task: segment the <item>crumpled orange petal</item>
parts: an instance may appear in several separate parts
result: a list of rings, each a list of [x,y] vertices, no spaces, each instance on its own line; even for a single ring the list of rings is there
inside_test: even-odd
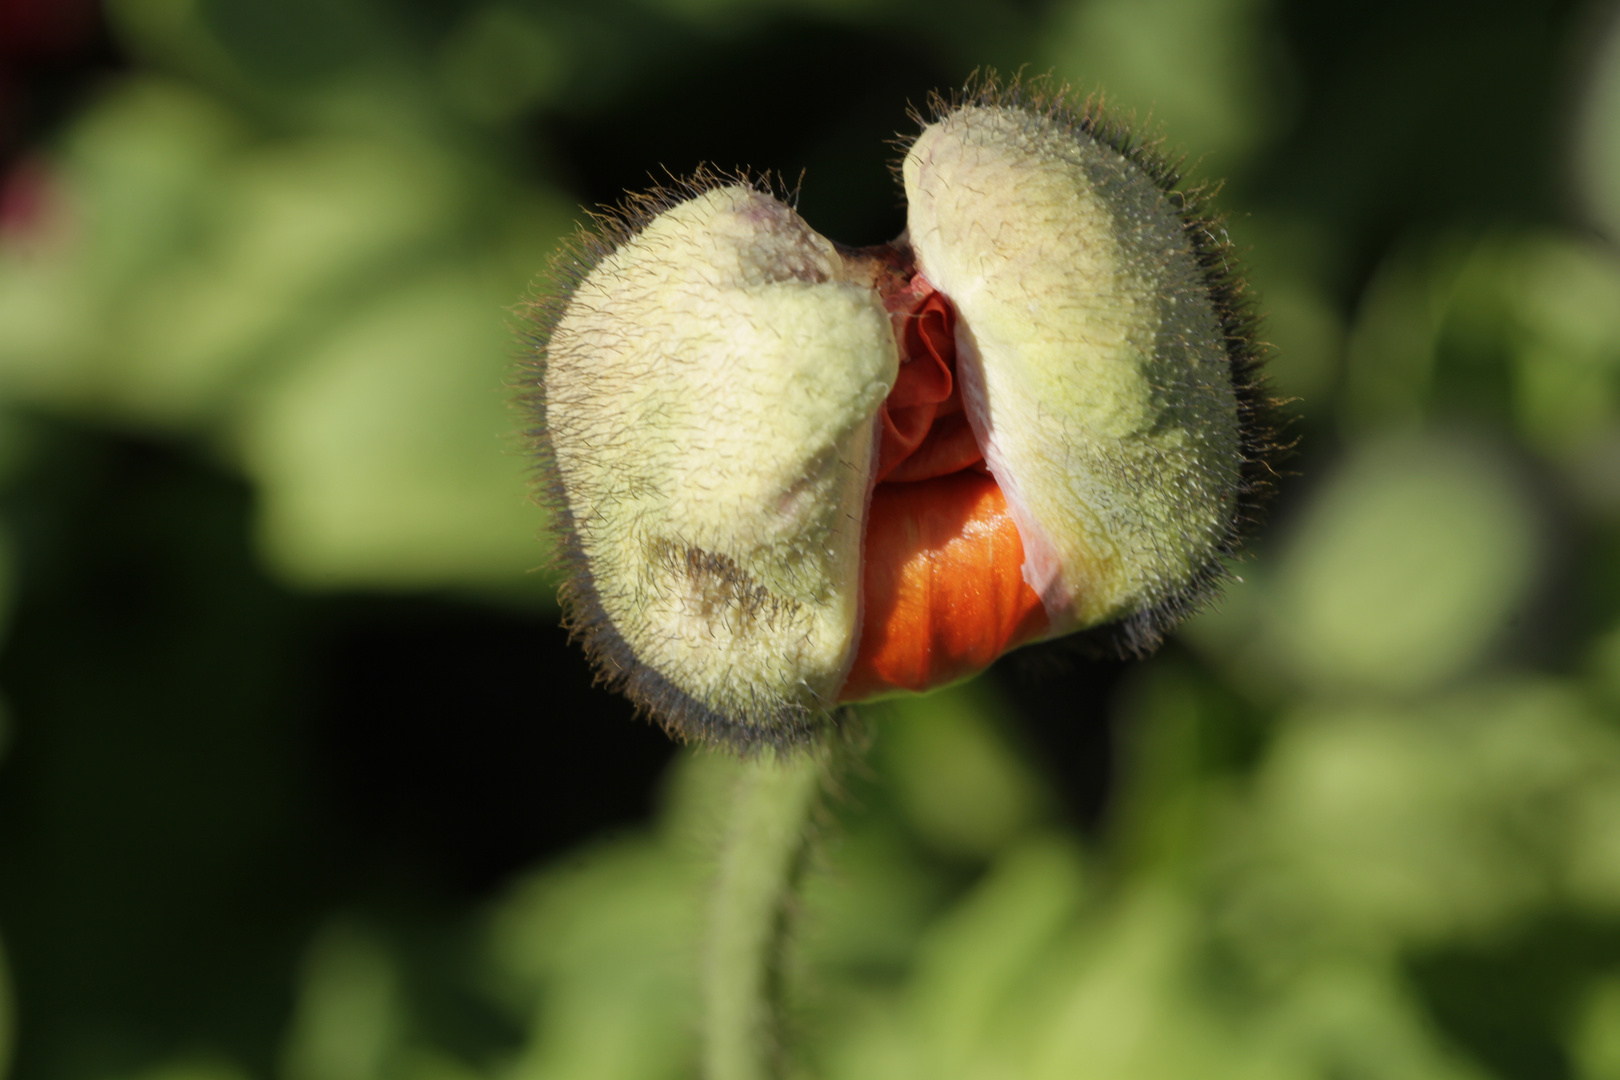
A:
[[[1049,623],[1040,598],[1022,578],[1023,547],[1005,499],[992,477],[976,470],[965,470],[921,482],[878,485],[870,510],[863,570],[864,602],[861,637],[856,659],[839,699],[852,702],[896,690],[919,691],[946,684],[984,669],[1005,651],[1042,636]]]
[[[898,690],[922,691],[981,671],[1004,652],[1040,636],[1049,624],[1043,604],[1023,578],[1023,545],[1000,488],[988,473],[964,410],[955,373],[954,313],[948,301],[918,274],[904,289],[885,298],[897,325],[903,363],[883,408],[878,464],[863,557],[863,613],[860,645],[839,700],[854,701]]]

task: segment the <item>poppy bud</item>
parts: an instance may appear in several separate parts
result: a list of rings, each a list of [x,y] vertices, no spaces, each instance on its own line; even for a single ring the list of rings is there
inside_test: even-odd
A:
[[[1249,332],[1225,246],[1164,165],[1091,110],[1073,114],[1056,98],[986,84],[967,105],[940,109],[903,160],[909,229],[893,244],[853,250],[828,242],[759,183],[704,174],[683,188],[639,197],[586,233],[558,268],[573,283],[536,307],[538,349],[530,383],[546,489],[566,569],[564,617],[605,678],[676,734],[748,748],[804,742],[845,702],[949,683],[1029,641],[1116,622],[1126,651],[1150,649],[1164,627],[1207,594],[1258,500],[1265,447]]]

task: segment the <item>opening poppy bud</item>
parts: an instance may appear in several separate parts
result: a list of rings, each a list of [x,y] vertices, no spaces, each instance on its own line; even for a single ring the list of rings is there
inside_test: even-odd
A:
[[[536,435],[567,578],[564,616],[606,679],[679,735],[749,747],[803,742],[845,702],[953,682],[1028,641],[1115,622],[1125,651],[1141,651],[1211,588],[1262,493],[1267,448],[1249,327],[1223,242],[1164,165],[1093,111],[1069,112],[1061,99],[986,84],[968,104],[938,110],[902,162],[909,228],[895,243],[862,250],[834,246],[760,184],[704,174],[682,189],[641,196],[585,234],[558,268],[573,284],[540,305],[532,399],[540,415]]]

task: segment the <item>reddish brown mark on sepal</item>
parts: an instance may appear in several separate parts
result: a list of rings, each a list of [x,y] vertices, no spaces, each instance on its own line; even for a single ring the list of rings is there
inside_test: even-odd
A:
[[[1049,626],[1040,598],[1022,578],[1023,546],[1002,492],[988,471],[966,415],[956,374],[955,313],[948,299],[915,272],[908,278],[890,278],[883,298],[894,322],[901,361],[896,381],[882,408],[878,462],[863,556],[863,616],[859,649],[838,700],[856,701],[896,690],[924,691],[983,670],[1003,653],[1040,636]]]

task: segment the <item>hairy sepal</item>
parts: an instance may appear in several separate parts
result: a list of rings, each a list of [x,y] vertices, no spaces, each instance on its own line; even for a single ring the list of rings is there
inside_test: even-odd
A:
[[[909,237],[921,273],[956,306],[958,361],[968,415],[1022,537],[1026,553],[1024,575],[1046,605],[1053,635],[1180,605],[1182,597],[1205,585],[1238,531],[1245,451],[1234,365],[1219,305],[1190,234],[1183,201],[1137,159],[1060,112],[992,102],[957,107],[924,129],[903,161]]]
[[[898,358],[888,316],[868,285],[851,280],[838,251],[779,200],[745,183],[703,190],[659,213],[594,264],[562,308],[546,344],[542,380],[546,439],[580,577],[566,592],[600,669],[677,734],[750,746],[802,742],[824,721],[851,661],[859,617],[860,554],[878,409],[895,380]]]

